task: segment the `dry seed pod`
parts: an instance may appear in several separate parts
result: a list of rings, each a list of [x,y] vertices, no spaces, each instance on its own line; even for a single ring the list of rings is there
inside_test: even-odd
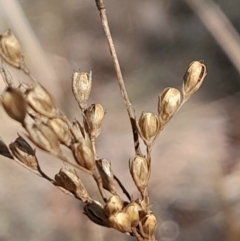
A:
[[[27,96],[26,99],[29,105],[38,113],[44,116],[49,118],[53,118],[57,115],[57,111],[53,98],[48,91],[38,84],[39,85],[37,85],[27,92]]]
[[[183,95],[187,97],[191,95],[197,91],[200,87],[206,75],[206,67],[203,63],[203,61],[193,61],[189,66],[183,78],[183,84],[182,89]]]
[[[178,109],[181,103],[181,94],[179,90],[174,88],[167,87],[159,94],[158,103],[158,111],[161,123],[165,123],[169,121],[170,119],[175,113]]]
[[[129,215],[127,213],[123,212],[119,211],[121,212],[116,213],[116,214],[109,217],[108,220],[111,226],[115,229],[121,232],[125,233],[130,234],[132,230],[131,227],[131,221]]]
[[[11,151],[15,158],[16,158],[23,164],[29,168],[37,172],[39,172],[40,168],[38,161],[35,155],[35,151],[32,148],[26,141],[23,137],[19,136],[14,142],[9,145],[9,147]]]
[[[13,34],[11,30],[7,30],[7,31],[0,35],[0,53],[3,59],[11,65],[15,67],[20,68],[21,66],[22,57],[20,44],[19,43],[15,36]]]
[[[61,168],[58,174],[55,175],[56,184],[62,187],[76,195],[79,198],[84,202],[89,202],[91,199],[88,194],[86,190],[78,176],[76,172],[72,171],[68,166],[64,166],[66,167]]]
[[[116,191],[114,183],[114,175],[111,168],[111,162],[106,159],[101,159],[96,161],[97,167],[101,176],[103,183],[103,187],[107,190],[114,195],[116,195]]]
[[[86,109],[85,114],[87,123],[89,130],[90,137],[93,141],[97,138],[100,133],[102,124],[103,122],[103,118],[105,113],[103,107],[99,104],[93,104],[88,108]]]
[[[13,157],[9,151],[8,147],[7,146],[4,142],[2,138],[1,137],[0,135],[0,155],[13,159]]]
[[[130,160],[129,165],[130,172],[135,183],[135,184],[142,195],[143,196],[144,196],[144,192],[147,186],[150,174],[150,172],[147,159],[144,157],[137,155],[132,159],[134,160]]]
[[[61,143],[67,146],[71,146],[70,145],[72,141],[72,137],[67,124],[61,119],[59,118],[53,118],[48,120],[47,124],[54,132],[58,138],[60,142]]]
[[[142,234],[145,238],[149,238],[153,237],[156,230],[157,226],[158,223],[156,218],[152,212],[150,212],[150,214],[149,212],[141,222],[142,232],[143,232]]]
[[[100,203],[96,201],[93,201],[84,206],[84,214],[88,216],[90,220],[99,225],[106,227],[110,227],[110,225],[104,212],[101,203]]]
[[[131,224],[131,227],[136,227],[138,225],[139,221],[139,212],[143,209],[141,209],[140,205],[135,202],[133,202],[129,204],[124,208],[124,212],[128,214]]]
[[[83,142],[73,144],[72,147],[73,153],[76,160],[79,165],[90,171],[92,171],[96,169],[96,166],[95,159],[91,143],[86,141],[87,142],[83,141]]]
[[[60,144],[57,137],[53,131],[46,125],[40,122],[38,123],[34,123],[31,127],[31,125],[26,126],[26,130],[28,131],[30,139],[39,147],[44,150],[56,155],[62,154],[61,153]]]
[[[123,209],[124,205],[124,203],[122,199],[117,195],[114,195],[110,197],[104,207],[104,211],[107,217],[108,217],[115,214]]]
[[[157,116],[150,112],[142,112],[142,113],[138,121],[138,125],[140,130],[140,133],[143,138],[148,141],[157,134],[159,127],[159,121]]]
[[[27,105],[25,100],[23,96],[20,91],[14,88],[10,87],[9,87],[2,93],[1,97],[1,101],[4,108],[8,115],[15,120],[18,121],[23,124],[27,111]]]
[[[87,106],[87,102],[91,91],[92,79],[92,73],[90,70],[90,73],[82,72],[76,72],[73,74],[72,81],[72,90],[76,100],[80,106],[81,110],[85,110]]]

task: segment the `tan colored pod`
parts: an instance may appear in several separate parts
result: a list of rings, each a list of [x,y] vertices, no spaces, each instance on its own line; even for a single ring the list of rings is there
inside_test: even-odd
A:
[[[203,63],[203,61],[193,61],[189,66],[183,78],[183,80],[182,91],[184,96],[189,96],[196,92],[200,87],[201,86],[206,75],[206,67]]]
[[[2,93],[1,97],[1,101],[4,108],[8,115],[15,120],[18,121],[23,124],[24,122],[25,117],[27,113],[27,104],[21,92],[15,88],[9,87]]]
[[[167,87],[159,94],[158,103],[158,108],[159,118],[162,124],[163,124],[169,121],[171,117],[175,114],[179,107],[181,103],[181,94],[179,90],[174,88],[168,87]]]
[[[90,70],[90,73],[84,72],[75,72],[72,77],[72,90],[76,100],[79,104],[82,110],[85,110],[87,106],[87,101],[88,101],[91,90],[92,84],[92,73]]]
[[[89,132],[91,140],[95,140],[98,136],[100,133],[103,120],[105,113],[103,108],[101,104],[92,104],[91,106],[86,109],[84,113],[85,113],[87,124],[88,124]]]
[[[53,118],[56,117],[57,113],[57,109],[55,105],[54,100],[50,93],[43,87],[39,84],[27,91],[26,99],[28,103],[32,108],[33,110],[42,115],[49,118]]]
[[[20,44],[10,29],[0,35],[0,53],[3,59],[11,65],[15,67],[20,68],[21,66],[22,57]]]
[[[159,127],[159,120],[157,116],[151,112],[143,112],[140,117],[138,121],[138,125],[140,129],[140,133],[143,138],[148,141],[157,134]]]

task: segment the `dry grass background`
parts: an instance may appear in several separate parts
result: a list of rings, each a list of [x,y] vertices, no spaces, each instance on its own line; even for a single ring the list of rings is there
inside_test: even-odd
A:
[[[239,240],[239,235],[236,231],[240,226],[238,219],[240,198],[240,175],[238,166],[239,152],[239,94],[239,75],[210,34],[194,13],[183,1],[140,1],[134,0],[106,1],[109,20],[130,98],[138,116],[144,111],[157,111],[157,94],[166,86],[180,87],[185,68],[192,60],[205,59],[208,74],[202,87],[185,105],[169,124],[160,136],[153,151],[153,166],[149,189],[153,207],[159,221],[157,240],[178,241]],[[106,42],[94,1],[78,0],[62,1],[0,0],[0,28],[2,32],[7,28],[11,28],[17,36],[23,47],[27,62],[34,75],[53,94],[59,107],[72,119],[79,116],[79,111],[71,92],[71,77],[73,69],[85,71],[93,70],[93,88],[90,103],[101,103],[107,111],[102,132],[97,142],[97,146],[99,155],[111,160],[114,172],[118,175],[131,193],[137,194],[128,171],[128,160],[134,152],[129,121],[121,98]],[[32,240],[36,241],[59,240],[116,240],[131,239],[113,230],[105,229],[91,223],[81,212],[81,203],[74,199],[65,195],[45,181],[41,179],[4,157],[0,157],[0,241],[16,240],[21,241]],[[13,141],[22,130],[19,125],[9,118],[0,106],[0,133],[7,143]],[[236,28],[240,28],[238,18],[239,3],[235,1],[222,1],[217,2]],[[60,169],[60,163],[38,150],[39,159],[46,171],[53,175]],[[79,174],[93,198],[97,192],[90,178],[84,174]],[[16,81],[25,79],[24,75],[9,67]],[[227,171],[227,175],[222,175],[222,167]],[[2,91],[5,87],[1,80],[0,85]],[[231,208],[230,213],[226,206]]]

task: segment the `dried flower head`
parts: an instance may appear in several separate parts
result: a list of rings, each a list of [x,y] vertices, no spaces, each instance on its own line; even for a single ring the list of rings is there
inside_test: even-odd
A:
[[[91,199],[88,194],[87,191],[83,185],[76,172],[71,170],[68,166],[64,166],[66,167],[61,168],[58,174],[55,175],[56,184],[64,188],[69,191],[75,195],[84,202],[87,203],[91,200]]]
[[[156,230],[157,226],[158,223],[156,218],[152,212],[149,212],[143,219],[141,222],[142,232],[142,234],[144,238],[149,238],[147,239],[152,240],[151,238],[153,237]]]
[[[56,117],[57,113],[57,109],[54,102],[53,98],[49,92],[44,88],[40,85],[39,84],[37,85],[28,91],[27,90],[27,95],[26,99],[29,105],[38,113],[44,116],[49,118],[53,118]]]
[[[96,161],[97,167],[101,176],[103,183],[103,187],[107,190],[114,195],[116,195],[116,191],[114,183],[114,176],[113,172],[111,168],[111,162],[106,159],[103,158]]]
[[[91,106],[86,109],[84,113],[85,113],[87,124],[88,125],[90,138],[94,141],[98,136],[100,134],[101,128],[103,122],[103,118],[105,113],[103,108],[102,105],[98,104],[92,104]]]
[[[131,161],[130,159],[129,166],[130,172],[135,183],[135,184],[139,190],[142,195],[143,196],[148,183],[150,173],[149,164],[149,163],[146,158],[138,155],[136,155]]]
[[[175,113],[178,109],[181,103],[181,94],[179,90],[174,88],[168,87],[167,87],[159,94],[158,103],[158,108],[159,118],[162,124],[163,124],[169,121],[170,119]]]
[[[124,203],[122,199],[117,195],[114,195],[110,197],[104,207],[104,211],[107,217],[108,217],[115,214],[123,209],[124,205]]]
[[[139,204],[135,202],[131,202],[131,203],[127,205],[124,209],[124,212],[128,214],[130,222],[131,222],[131,227],[136,227],[138,225],[139,221],[139,212],[142,210]]]
[[[183,82],[182,91],[185,98],[186,96],[186,98],[196,92],[200,87],[206,75],[206,67],[203,63],[203,61],[193,61],[188,67],[188,68],[183,78]]]
[[[78,164],[88,170],[91,171],[95,170],[96,166],[94,154],[91,142],[80,142],[72,145],[72,148],[74,156]]]
[[[94,200],[95,201],[93,201],[89,203],[84,206],[84,214],[87,215],[90,220],[99,225],[106,227],[110,227],[109,221],[108,220],[106,216],[101,203]]]
[[[131,227],[131,220],[128,214],[122,211],[118,212],[116,214],[109,217],[108,220],[111,226],[112,227],[117,230],[124,233],[130,234],[132,230]]]
[[[70,146],[72,142],[72,137],[70,131],[66,122],[65,122],[60,118],[53,118],[48,120],[47,124],[54,132],[58,138],[60,142],[61,143],[67,146]]]
[[[20,68],[21,66],[22,56],[21,49],[20,45],[18,41],[10,29],[1,34],[0,35],[0,54],[4,60],[14,67]]]
[[[24,122],[25,117],[27,113],[27,105],[25,100],[23,96],[20,91],[14,88],[10,87],[9,87],[2,93],[1,97],[1,101],[4,108],[8,115],[15,120],[18,121],[23,124]]]
[[[58,139],[54,132],[48,126],[41,122],[37,122],[32,125],[28,125],[26,126],[26,130],[28,131],[30,139],[39,147],[44,150],[56,155],[58,155],[62,153],[60,148],[60,144]]]
[[[90,73],[82,72],[76,72],[73,74],[72,81],[72,90],[76,100],[82,110],[85,110],[87,106],[87,101],[88,101],[91,90],[92,82],[92,73],[90,70]]]
[[[34,150],[32,148],[26,141],[23,137],[19,136],[14,142],[9,145],[9,147],[11,151],[15,158],[16,158],[23,164],[27,167],[34,171],[39,172],[40,171],[40,167]]]
[[[142,113],[138,121],[139,130],[142,137],[144,139],[148,141],[157,134],[159,127],[159,121],[158,117],[154,114],[150,112],[142,112]]]

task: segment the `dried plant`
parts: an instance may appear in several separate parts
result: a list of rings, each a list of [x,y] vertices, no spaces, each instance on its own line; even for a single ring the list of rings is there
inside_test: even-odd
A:
[[[120,67],[108,24],[105,7],[102,0],[96,0],[102,23],[108,42],[122,96],[127,110],[132,128],[135,154],[129,161],[129,170],[135,184],[141,195],[141,198],[134,199],[113,172],[110,160],[98,157],[95,145],[96,140],[100,133],[105,115],[105,111],[101,104],[88,105],[92,84],[92,72],[75,72],[72,77],[72,91],[80,109],[82,119],[71,122],[56,105],[52,96],[31,74],[26,66],[20,44],[10,29],[0,35],[0,52],[2,60],[0,69],[6,88],[1,95],[1,103],[9,116],[20,123],[25,130],[26,135],[37,147],[64,162],[63,166],[53,179],[42,170],[36,155],[36,151],[28,144],[27,140],[20,135],[14,142],[7,146],[1,138],[0,143],[0,154],[13,160],[37,175],[47,180],[65,193],[74,197],[85,203],[84,212],[93,223],[106,227],[112,228],[129,235],[135,236],[137,240],[142,241],[147,240],[152,241],[156,240],[155,233],[158,223],[157,219],[150,207],[150,198],[147,191],[151,170],[151,151],[156,140],[166,125],[181,107],[200,87],[206,75],[206,68],[202,61],[195,61],[190,64],[184,76],[181,90],[170,87],[165,88],[159,95],[156,114],[151,112],[142,112],[141,116],[137,119],[135,115],[126,90]],[[78,169],[92,175],[104,202],[100,202],[90,197],[79,177],[77,171]],[[17,87],[3,61],[14,67],[18,68],[22,71],[32,80],[32,84],[21,83]],[[73,154],[74,162],[70,161],[63,152],[62,145],[66,146]],[[146,148],[145,154],[141,151],[139,143],[140,136]],[[117,192],[116,184],[118,184],[127,198],[125,198]]]

